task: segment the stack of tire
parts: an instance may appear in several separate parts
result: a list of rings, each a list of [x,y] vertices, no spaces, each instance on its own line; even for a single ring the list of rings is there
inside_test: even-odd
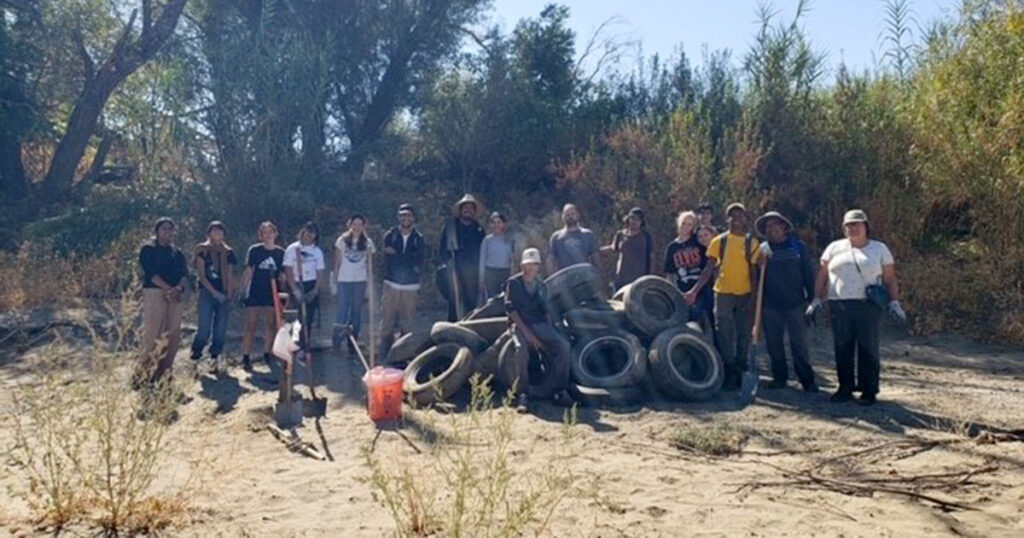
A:
[[[569,393],[583,405],[620,407],[638,404],[649,398],[655,389],[671,399],[697,401],[709,398],[720,389],[723,378],[722,362],[713,345],[696,324],[689,323],[689,309],[677,287],[662,278],[646,275],[618,292],[610,301],[600,297],[600,275],[591,264],[578,264],[562,269],[545,279],[551,310],[562,323],[573,347]],[[450,399],[466,385],[473,373],[494,380],[500,390],[507,390],[516,381],[512,358],[516,351],[501,297],[494,298],[456,323],[437,322],[429,332],[411,333],[396,341],[386,359],[393,364],[407,363],[405,385],[410,400],[421,407]],[[547,357],[534,351],[529,364],[531,385],[527,392],[547,393]]]

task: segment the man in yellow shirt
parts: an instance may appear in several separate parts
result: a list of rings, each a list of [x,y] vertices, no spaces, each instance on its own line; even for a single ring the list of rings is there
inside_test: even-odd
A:
[[[746,357],[749,350],[752,326],[753,293],[757,285],[755,268],[759,257],[759,244],[747,230],[747,219],[745,207],[740,202],[728,205],[726,212],[728,231],[713,238],[707,249],[707,255],[712,263],[708,263],[694,286],[684,295],[688,304],[694,304],[701,290],[718,271],[714,286],[714,310],[716,341],[725,369],[724,389],[739,389],[742,372],[746,369]]]

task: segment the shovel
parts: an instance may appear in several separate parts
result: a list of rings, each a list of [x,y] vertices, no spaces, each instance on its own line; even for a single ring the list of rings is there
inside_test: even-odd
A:
[[[741,405],[746,406],[755,400],[758,388],[759,376],[757,361],[758,350],[761,338],[761,324],[763,301],[763,293],[767,260],[762,258],[755,308],[755,315],[752,336],[752,341],[748,352],[747,371],[742,375],[741,388],[739,397]]]

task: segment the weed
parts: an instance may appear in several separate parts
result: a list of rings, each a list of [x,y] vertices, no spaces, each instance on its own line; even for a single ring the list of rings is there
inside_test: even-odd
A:
[[[679,449],[706,455],[725,456],[741,452],[743,445],[748,438],[748,434],[743,430],[727,424],[714,424],[704,426],[684,427],[674,433],[670,442],[673,446]]]

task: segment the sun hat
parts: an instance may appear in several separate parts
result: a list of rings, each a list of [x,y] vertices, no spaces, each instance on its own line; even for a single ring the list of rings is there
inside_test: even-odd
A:
[[[541,255],[539,250],[535,248],[528,248],[523,251],[521,265],[524,265],[530,263],[541,264]]]
[[[480,218],[486,215],[486,211],[482,203],[471,194],[465,194],[460,200],[455,203],[452,209],[453,216],[460,216],[461,208],[464,204],[470,203],[474,204],[476,211],[476,218]]]
[[[769,211],[756,219],[755,224],[755,229],[760,236],[766,236],[766,226],[771,219],[779,219],[787,228],[786,233],[790,232],[793,228],[791,221],[778,212],[774,211]]]

